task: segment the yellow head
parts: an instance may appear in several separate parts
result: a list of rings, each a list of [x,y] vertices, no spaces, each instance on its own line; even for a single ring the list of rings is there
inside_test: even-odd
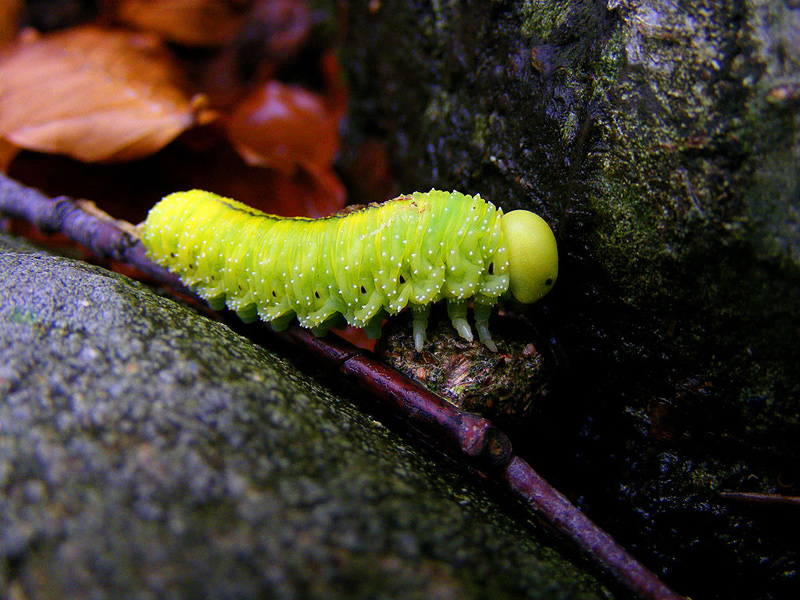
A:
[[[517,301],[524,303],[531,303],[537,301],[550,291],[558,275],[558,258],[556,242],[552,231],[546,222],[536,214],[523,210],[515,210],[503,215],[501,222],[505,245],[508,251],[509,269],[509,290]]]

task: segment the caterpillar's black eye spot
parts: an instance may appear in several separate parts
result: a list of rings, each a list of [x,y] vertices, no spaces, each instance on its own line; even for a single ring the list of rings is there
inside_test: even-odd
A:
[[[276,293],[273,289],[272,294],[273,295],[271,296],[276,297]]]
[[[494,270],[494,266],[493,262],[489,264],[488,271],[488,272],[490,275],[493,274]]]
[[[171,258],[176,258],[177,256],[177,254],[173,252],[171,252],[170,255]]]
[[[366,293],[366,290],[364,286],[362,285],[360,289],[361,291],[361,293]]]
[[[237,285],[237,286],[240,292],[241,291],[244,289],[240,286],[242,285]]]
[[[406,280],[405,279],[401,274],[399,277],[399,282],[400,284],[404,284]]]
[[[553,281],[551,278],[549,278],[545,281],[545,285],[548,286],[552,285]]]
[[[315,294],[315,298],[319,299],[320,297],[319,292],[315,291],[314,296]]]

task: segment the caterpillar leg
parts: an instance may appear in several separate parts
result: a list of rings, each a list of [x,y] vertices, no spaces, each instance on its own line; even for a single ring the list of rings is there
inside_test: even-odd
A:
[[[222,293],[215,296],[206,299],[207,302],[212,310],[217,311],[221,311],[225,308],[226,294]]]
[[[236,309],[236,313],[239,318],[245,323],[249,323],[253,322],[258,319],[257,305],[255,303],[251,303]]]
[[[273,330],[278,332],[283,331],[288,328],[288,327],[295,315],[293,312],[289,312],[274,319],[269,322],[270,325]]]
[[[412,325],[414,343],[416,351],[421,352],[426,339],[426,331],[430,310],[429,305],[419,305],[413,304],[412,309],[413,318]]]
[[[490,351],[495,352],[499,351],[496,345],[493,341],[488,326],[488,320],[492,309],[492,305],[483,304],[476,302],[474,305],[475,327],[479,337],[479,339]]]
[[[328,318],[317,326],[311,328],[313,334],[317,337],[324,337],[331,328],[338,329],[343,329],[347,326],[347,322],[341,313],[336,313]]]
[[[463,299],[451,299],[447,301],[447,311],[453,325],[460,336],[468,341],[473,341],[473,334],[466,318],[467,312],[467,302]]]
[[[372,340],[380,338],[381,334],[381,325],[387,314],[385,310],[381,310],[369,320],[364,328],[367,338]]]

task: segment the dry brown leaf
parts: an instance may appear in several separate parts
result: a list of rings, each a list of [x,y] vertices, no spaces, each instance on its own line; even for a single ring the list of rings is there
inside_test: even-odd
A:
[[[338,116],[327,109],[323,98],[302,88],[274,81],[270,81],[255,89],[241,101],[225,120],[226,129],[230,140],[242,158],[251,166],[269,167],[288,177],[296,178],[305,175],[310,177],[316,188],[316,201],[324,205],[344,203],[345,189],[331,167],[339,148]]]
[[[337,118],[328,111],[321,97],[302,88],[274,81],[270,81],[255,89],[239,103],[225,121],[227,132],[233,144],[249,165],[268,166],[288,175],[293,174],[298,166],[317,168],[331,166],[338,148]]]
[[[86,26],[10,46],[0,57],[0,135],[22,148],[65,155],[88,162],[134,160],[156,152],[195,122],[198,108],[179,86],[181,75],[168,53],[154,37]]]
[[[0,3],[0,46],[3,46],[13,41],[17,33],[19,22],[19,17],[23,7],[23,0],[2,0]]]
[[[10,164],[14,158],[20,151],[19,147],[0,137],[0,171],[7,172]]]
[[[305,0],[254,0],[242,26],[231,41],[209,60],[205,61],[194,74],[215,107],[226,109],[242,98],[252,86],[273,78],[278,71],[289,72],[311,67],[307,58],[300,58],[303,51],[311,50],[310,34],[316,18]]]
[[[202,152],[193,153],[189,162],[173,151],[160,154],[166,158],[172,156],[173,162],[161,168],[168,168],[171,180],[176,182],[173,189],[205,189],[237,200],[271,214],[316,217],[326,216],[341,210],[346,200],[343,186],[340,181],[326,185],[311,174],[300,168],[291,177],[274,169],[248,166],[229,144],[218,144]],[[330,177],[336,177],[331,170]]]
[[[117,17],[123,22],[143,30],[155,32],[170,41],[189,46],[220,46],[229,42],[242,23],[251,0],[124,0],[118,8]]]

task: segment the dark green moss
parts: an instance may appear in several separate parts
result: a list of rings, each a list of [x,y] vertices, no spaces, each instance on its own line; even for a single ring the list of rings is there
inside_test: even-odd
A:
[[[797,463],[800,333],[800,145],[800,50],[795,42],[799,13],[788,2],[737,4],[708,0],[694,3],[552,2],[441,4],[435,31],[414,29],[425,3],[392,7],[368,18],[356,8],[349,26],[348,66],[354,85],[352,130],[385,136],[400,190],[453,187],[479,193],[509,210],[520,206],[538,211],[553,225],[560,246],[561,270],[555,290],[528,314],[543,318],[562,360],[562,410],[552,406],[550,422],[531,432],[530,455],[552,457],[549,474],[563,488],[580,490],[586,502],[623,528],[613,533],[648,551],[691,590],[692,581],[711,581],[697,596],[750,598],[785,593],[785,576],[797,562],[790,530],[768,539],[774,527],[764,515],[692,500],[719,485],[743,485],[732,473],[745,464],[762,492],[800,494],[799,486],[777,487],[775,473],[783,473],[782,481],[800,481],[785,464]],[[662,465],[664,455],[695,466],[702,462],[704,475]],[[666,434],[665,423],[680,423],[689,436]],[[679,539],[691,541],[693,552],[685,555]],[[392,32],[402,32],[390,46],[382,43]],[[713,391],[687,395],[685,388],[707,389]],[[741,581],[727,577],[733,569],[743,573]],[[665,522],[671,535],[656,535]],[[765,560],[780,566],[763,570]]]

